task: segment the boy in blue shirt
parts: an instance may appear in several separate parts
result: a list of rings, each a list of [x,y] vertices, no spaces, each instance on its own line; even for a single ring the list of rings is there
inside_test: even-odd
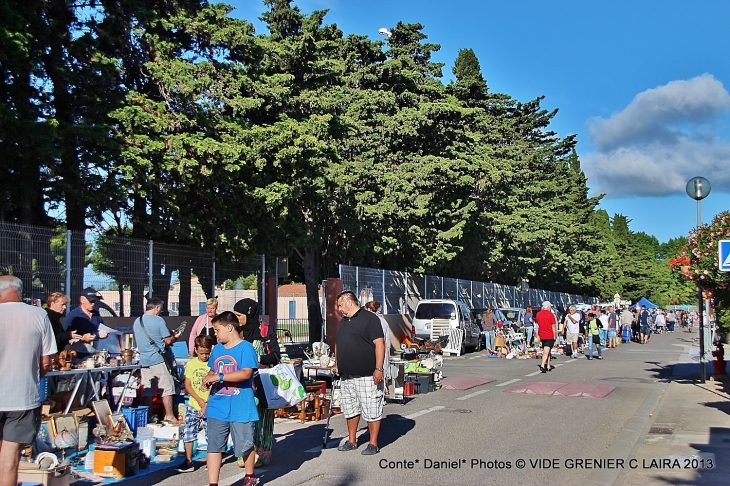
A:
[[[253,388],[253,374],[258,366],[257,355],[252,345],[239,336],[239,319],[233,312],[227,311],[216,316],[212,321],[218,342],[214,347],[208,363],[212,371],[203,380],[203,384],[211,388],[206,411],[208,432],[208,446],[207,455],[208,477],[210,486],[217,486],[222,462],[222,453],[225,452],[229,433],[233,436],[234,457],[243,457],[246,475],[242,486],[255,486],[259,481],[254,475],[254,430],[258,417]]]

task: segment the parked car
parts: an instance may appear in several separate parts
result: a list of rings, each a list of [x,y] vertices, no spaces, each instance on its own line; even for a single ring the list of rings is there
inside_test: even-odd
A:
[[[448,319],[451,327],[464,330],[464,338],[461,347],[462,355],[468,347],[476,350],[480,349],[480,328],[477,321],[473,321],[471,311],[465,303],[459,301],[443,299],[425,299],[419,301],[416,308],[413,320],[413,333],[416,337],[424,339],[430,339],[433,323],[433,319]]]

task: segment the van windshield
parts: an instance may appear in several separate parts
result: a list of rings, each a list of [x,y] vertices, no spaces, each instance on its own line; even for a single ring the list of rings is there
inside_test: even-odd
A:
[[[435,318],[444,319],[450,319],[452,313],[455,313],[454,305],[449,303],[421,303],[417,308],[415,318],[420,319],[431,319]]]

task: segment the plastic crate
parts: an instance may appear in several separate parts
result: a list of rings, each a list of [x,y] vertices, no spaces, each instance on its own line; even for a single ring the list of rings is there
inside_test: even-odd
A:
[[[44,377],[40,379],[40,401],[43,402],[46,400],[49,395],[49,384],[48,379]]]
[[[134,408],[122,408],[122,412],[126,419],[132,432],[136,435],[138,428],[145,427],[148,422],[148,413],[149,407],[145,406],[142,406]]]
[[[127,388],[122,399],[123,406],[131,406],[137,397],[137,390],[133,389]],[[112,387],[112,395],[115,406],[117,404],[124,389],[124,387]]]

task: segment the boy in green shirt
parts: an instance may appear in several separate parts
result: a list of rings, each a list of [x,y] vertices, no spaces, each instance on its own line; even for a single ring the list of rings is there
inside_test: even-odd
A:
[[[189,395],[184,422],[182,437],[184,444],[186,460],[177,471],[182,473],[195,471],[194,465],[192,461],[193,443],[197,438],[201,422],[207,435],[205,415],[210,389],[203,386],[203,378],[211,371],[208,362],[214,342],[209,335],[200,335],[195,340],[195,356],[185,365],[185,389]]]
[[[589,321],[587,331],[588,350],[587,357],[588,360],[593,359],[593,344],[597,347],[598,354],[597,359],[602,359],[602,352],[600,340],[600,329],[603,327],[600,321],[594,313],[589,313]]]

